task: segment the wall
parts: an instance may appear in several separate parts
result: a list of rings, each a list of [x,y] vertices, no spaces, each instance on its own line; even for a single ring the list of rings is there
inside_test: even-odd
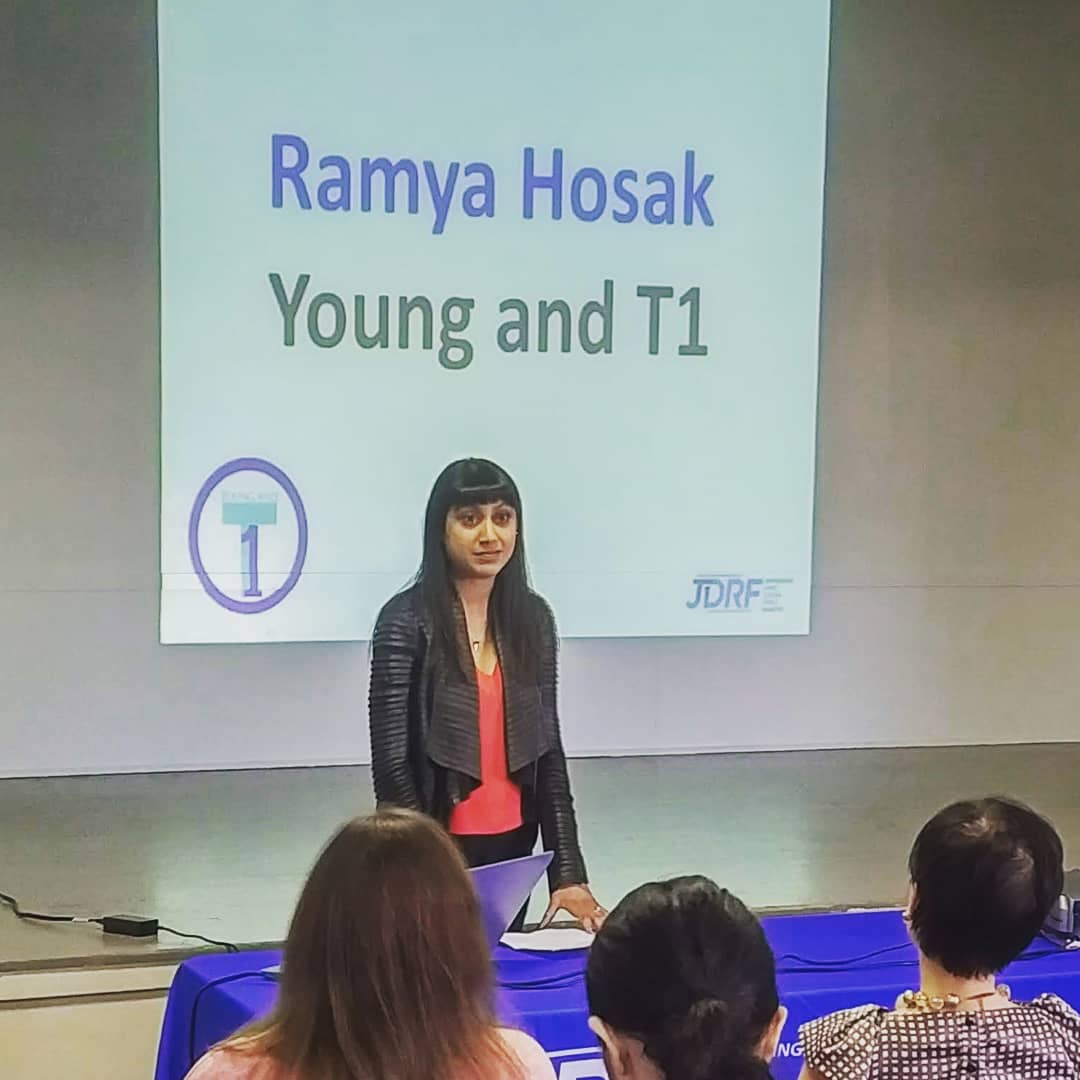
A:
[[[677,749],[1065,740],[1076,737],[1072,703],[1080,697],[1080,528],[1072,487],[1080,459],[1080,368],[1075,364],[1080,287],[1080,111],[1072,107],[1080,80],[1080,8],[1069,0],[1016,4],[995,0],[836,0],[831,85],[813,635],[805,639],[568,641],[564,649],[563,714],[572,753],[641,752],[662,744]],[[364,760],[366,645],[163,647],[157,645],[157,298],[154,7],[148,0],[46,1],[6,9],[0,57],[4,170],[0,193],[0,506],[0,774],[17,774]]]
[[[85,970],[5,972],[0,983],[0,1040],[5,1080],[51,1080],[76,1074],[80,1080],[143,1080],[153,1074],[167,991],[176,969],[174,965],[148,965],[139,967],[119,967]]]

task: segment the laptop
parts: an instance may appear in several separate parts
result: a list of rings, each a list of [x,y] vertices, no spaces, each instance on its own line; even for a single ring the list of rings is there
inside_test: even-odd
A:
[[[486,937],[491,948],[495,948],[518,913],[528,900],[553,858],[553,852],[544,852],[516,859],[470,869],[479,900]],[[266,975],[280,974],[280,964],[261,969]]]
[[[470,869],[478,896],[486,935],[490,946],[494,949],[520,910],[525,905],[553,858],[553,852],[544,852],[520,858]]]

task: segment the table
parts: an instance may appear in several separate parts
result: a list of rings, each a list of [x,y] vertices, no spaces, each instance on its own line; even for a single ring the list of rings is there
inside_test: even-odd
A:
[[[182,1080],[192,1062],[210,1046],[271,1008],[277,993],[277,979],[261,970],[281,963],[281,953],[273,951],[200,955],[183,963],[177,970],[169,993],[159,1047],[155,1080]],[[500,946],[496,955],[499,984],[497,1007],[502,1022],[527,1030],[538,1039],[561,1069],[562,1078],[604,1077],[596,1042],[587,1026],[587,1008],[583,977],[585,951],[563,953],[519,952]]]
[[[891,1006],[900,992],[918,985],[917,961],[898,910],[767,917],[762,921],[777,956],[781,998],[791,1014],[772,1070],[777,1080],[795,1080],[801,1064],[798,1043],[798,1025],[831,1011],[871,1002]],[[271,1007],[276,994],[276,981],[260,971],[281,961],[278,952],[201,955],[185,962],[177,971],[168,999],[154,1080],[182,1080],[193,1057]],[[603,1080],[605,1074],[595,1040],[588,1029],[583,975],[585,951],[565,953],[516,952],[500,946],[495,957],[499,983],[498,1010],[502,1020],[532,1033],[551,1055],[560,1080]],[[1041,938],[1003,975],[1018,999],[1027,999],[1052,991],[1080,1009],[1080,951],[1069,951]]]

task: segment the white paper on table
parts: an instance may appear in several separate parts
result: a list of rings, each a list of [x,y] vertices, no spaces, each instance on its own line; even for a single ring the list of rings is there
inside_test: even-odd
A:
[[[582,929],[572,928],[548,928],[525,933],[507,933],[501,938],[501,943],[509,948],[521,951],[532,951],[555,952],[580,950],[590,947],[595,935]]]

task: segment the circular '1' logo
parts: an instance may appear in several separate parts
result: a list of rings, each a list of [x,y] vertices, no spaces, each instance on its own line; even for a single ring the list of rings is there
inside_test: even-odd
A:
[[[259,457],[240,457],[223,464],[208,477],[197,494],[189,517],[188,546],[193,569],[207,594],[222,607],[238,614],[259,614],[280,604],[298,583],[307,554],[308,526],[304,505],[294,484],[280,468]]]

